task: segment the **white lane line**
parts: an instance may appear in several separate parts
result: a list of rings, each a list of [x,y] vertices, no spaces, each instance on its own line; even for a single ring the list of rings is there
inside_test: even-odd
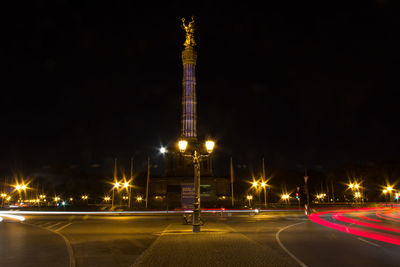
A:
[[[60,222],[58,222],[54,224],[46,226],[48,227],[46,228],[52,229],[56,226],[62,224],[60,223],[64,223],[62,221]]]
[[[67,224],[62,226],[57,229],[53,230],[57,232],[60,231],[73,224],[74,223],[69,223]]]
[[[358,237],[358,239],[364,242],[377,247],[381,247],[381,245],[379,245],[370,241],[364,239],[360,237]]]
[[[67,250],[69,258],[69,267],[76,267],[76,263],[75,258],[73,252],[72,246],[69,240],[62,234],[51,229],[44,227],[39,226],[34,224],[26,223],[25,224],[40,228],[40,229],[44,229],[58,235],[63,238],[64,241],[67,248]]]
[[[285,252],[296,261],[299,265],[303,267],[307,267],[307,265],[300,260],[285,247],[280,240],[279,235],[281,232],[293,226],[304,223],[305,222],[301,222],[293,224],[292,224],[282,228],[277,232],[275,236],[278,243]]]
[[[46,227],[52,224],[54,222],[46,222],[42,223],[44,222],[40,222],[38,223],[34,223],[37,225],[41,227]]]

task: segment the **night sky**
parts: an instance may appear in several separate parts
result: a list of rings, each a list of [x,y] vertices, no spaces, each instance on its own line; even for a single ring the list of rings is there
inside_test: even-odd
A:
[[[127,163],[132,155],[141,169],[148,155],[156,162],[162,162],[157,150],[162,145],[169,145],[180,135],[182,65],[180,56],[184,40],[180,18],[194,16],[199,27],[196,36],[198,56],[197,70],[198,132],[201,137],[213,136],[217,141],[216,162],[217,174],[227,175],[230,155],[239,164],[257,167],[263,155],[268,166],[296,169],[302,166],[329,170],[345,163],[400,159],[399,104],[399,37],[400,16],[395,1],[382,0],[374,2],[333,1],[329,4],[317,4],[306,1],[264,1],[263,7],[236,1],[217,4],[212,1],[198,1],[192,6],[177,2],[137,4],[133,1],[64,1],[35,1],[8,9],[7,32],[3,32],[3,65],[7,70],[2,88],[0,158],[0,176],[16,170],[27,173],[54,164],[77,166],[111,165],[115,156]]]

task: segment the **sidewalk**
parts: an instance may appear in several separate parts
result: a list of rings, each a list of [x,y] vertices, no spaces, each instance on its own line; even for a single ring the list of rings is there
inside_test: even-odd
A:
[[[298,266],[288,257],[281,258],[271,249],[260,244],[235,231],[227,225],[222,223],[208,223],[202,227],[200,233],[191,233],[192,227],[188,225],[171,224],[163,231],[158,239],[137,259],[133,266],[238,266]]]

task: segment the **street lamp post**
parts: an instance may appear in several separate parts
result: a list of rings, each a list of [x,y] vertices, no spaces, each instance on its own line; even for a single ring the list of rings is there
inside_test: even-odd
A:
[[[128,207],[130,210],[131,204],[131,200],[130,202],[131,196],[131,188],[129,183],[128,182],[124,182],[123,186],[125,186],[123,187],[127,190],[128,196]]]
[[[263,181],[261,184],[262,188],[263,186],[264,192],[264,200],[265,208],[267,208],[267,203],[266,190],[267,184]]]
[[[251,195],[247,195],[247,199],[249,203],[249,208],[251,208],[251,201],[253,198],[253,196]]]
[[[196,150],[194,150],[193,154],[183,154],[186,150],[188,143],[186,140],[179,140],[178,144],[180,151],[183,155],[183,156],[191,158],[193,163],[194,169],[194,189],[195,193],[194,200],[193,216],[192,225],[192,232],[200,232],[200,175],[200,162],[202,158],[210,157],[209,156],[213,151],[215,143],[210,140],[206,141],[205,144],[208,154],[201,154]]]
[[[112,194],[112,209],[114,206],[114,196],[115,192],[114,194],[115,188],[119,188],[120,184],[119,182],[115,182],[113,185]]]

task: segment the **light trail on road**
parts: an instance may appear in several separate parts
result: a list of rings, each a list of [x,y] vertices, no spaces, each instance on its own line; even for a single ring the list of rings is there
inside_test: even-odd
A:
[[[396,228],[391,225],[390,226],[384,223],[380,220],[373,219],[363,215],[360,216],[359,213],[371,212],[375,212],[375,215],[386,220],[393,220],[393,213],[398,212],[398,208],[394,209],[382,208],[364,208],[362,209],[353,209],[338,211],[330,211],[315,213],[310,215],[309,218],[314,222],[333,229],[359,236],[397,245],[400,245],[400,237],[393,233],[400,233],[400,228]],[[355,215],[360,218],[369,221],[369,223],[350,218],[343,215]],[[373,229],[383,230],[381,231],[377,231]],[[333,218],[333,221],[329,220]],[[373,220],[376,223],[372,223]]]
[[[12,210],[10,211],[0,211],[0,215],[7,214],[43,215],[96,215],[115,214],[119,215],[140,214],[176,214],[193,213],[193,210],[185,210],[163,211],[28,211]],[[203,210],[202,209],[201,213],[258,213],[261,211],[257,209],[251,210],[239,210],[217,209]],[[265,211],[267,210],[262,210]]]
[[[22,216],[14,215],[4,213],[0,213],[2,217],[10,218],[13,219],[21,221],[23,221],[26,219]],[[4,219],[2,218],[0,221],[1,221]]]

